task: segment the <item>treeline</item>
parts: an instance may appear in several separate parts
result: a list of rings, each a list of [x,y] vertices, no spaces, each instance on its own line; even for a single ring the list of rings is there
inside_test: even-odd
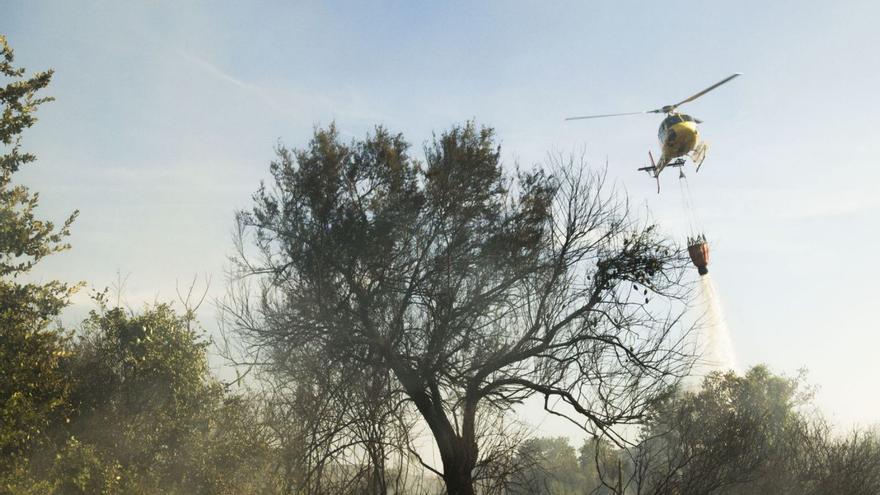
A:
[[[528,439],[520,448],[520,455],[538,462],[513,478],[510,493],[521,494],[541,493],[565,495],[586,494],[627,494],[650,495],[699,494],[739,495],[762,494],[880,494],[880,435],[876,429],[854,431],[836,435],[811,404],[811,393],[802,376],[791,378],[771,374],[765,367],[757,366],[742,375],[714,373],[706,378],[700,391],[672,392],[657,404],[634,444],[622,448],[600,438],[589,439],[576,451],[565,438]]]
[[[75,333],[49,328],[3,333],[2,346],[4,359],[4,419],[0,433],[2,457],[0,480],[3,493],[115,494],[202,493],[273,493],[269,440],[260,427],[255,404],[247,398],[225,392],[221,384],[210,375],[206,357],[206,342],[199,336],[190,317],[177,315],[168,305],[155,306],[137,314],[100,305]],[[15,338],[42,341],[39,348],[17,349]]]
[[[699,392],[681,392],[675,387],[694,361],[681,344],[680,314],[687,309],[686,256],[654,226],[632,217],[626,201],[575,160],[557,160],[545,169],[505,171],[492,130],[469,123],[451,128],[426,145],[424,162],[412,157],[404,137],[380,128],[361,141],[342,143],[335,128],[317,129],[305,150],[280,149],[270,168],[274,182],[256,191],[253,208],[236,215],[237,276],[222,309],[234,351],[225,356],[242,366],[249,388],[220,383],[208,367],[209,343],[190,308],[159,304],[132,311],[110,305],[104,292],[95,295],[95,308],[79,326],[64,327],[55,322],[81,284],[34,281],[28,274],[44,257],[69,248],[65,241],[77,213],[57,225],[37,218],[38,195],[13,181],[14,173],[37,158],[23,149],[20,135],[33,124],[52,71],[29,75],[13,65],[13,52],[0,36],[0,104],[0,371],[0,493],[21,494],[465,494],[625,494],[880,493],[880,444],[873,429],[836,437],[811,407],[802,380],[775,376],[760,366],[744,374],[710,375]],[[530,397],[544,398],[546,407],[582,426],[591,438],[576,451],[565,439],[533,438],[517,425],[514,408]],[[440,460],[427,459],[425,444],[434,445]]]
[[[76,212],[58,226],[37,216],[38,195],[12,180],[16,172],[36,159],[22,148],[21,133],[34,124],[36,108],[52,99],[37,94],[50,83],[51,71],[28,76],[13,64],[13,52],[0,35],[0,73],[6,83],[0,87],[0,139],[4,147],[0,160],[0,493],[33,494],[273,493],[269,441],[259,425],[256,405],[247,397],[228,393],[208,371],[206,343],[189,312],[179,314],[166,305],[154,306],[136,314],[106,305],[103,294],[96,295],[96,310],[77,328],[61,328],[54,321],[81,285],[52,281],[45,283],[29,281],[28,274],[44,257],[69,248],[65,241]]]

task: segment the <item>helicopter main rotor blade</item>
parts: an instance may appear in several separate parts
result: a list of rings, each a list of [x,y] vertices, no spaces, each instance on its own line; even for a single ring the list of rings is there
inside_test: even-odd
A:
[[[596,115],[582,116],[570,117],[565,119],[566,121],[588,119],[609,117],[622,116],[643,114],[650,113],[647,111],[642,111],[640,112],[632,112],[624,113],[606,114]]]
[[[687,98],[675,104],[666,106],[656,109],[638,112],[634,112],[580,116],[566,118],[565,121],[611,117],[633,115],[656,113],[665,113],[669,114],[675,111],[677,107],[689,102],[693,101],[711,91],[743,74],[741,73],[735,73],[730,76]]]
[[[673,110],[682,104],[690,102],[711,91],[724,84],[741,75],[743,73],[734,73],[734,74],[707,88],[671,106],[669,112]]]

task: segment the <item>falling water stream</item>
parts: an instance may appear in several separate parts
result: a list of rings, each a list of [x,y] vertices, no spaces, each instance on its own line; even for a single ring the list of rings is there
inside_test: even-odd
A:
[[[697,304],[697,326],[694,335],[695,349],[698,357],[691,371],[690,375],[683,383],[685,390],[695,390],[700,388],[703,378],[708,374],[714,371],[723,371],[736,370],[736,362],[729,332],[722,308],[721,302],[710,274],[700,276]]]

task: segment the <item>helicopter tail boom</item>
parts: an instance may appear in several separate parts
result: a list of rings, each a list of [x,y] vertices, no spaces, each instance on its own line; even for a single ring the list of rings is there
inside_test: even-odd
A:
[[[658,169],[657,165],[650,150],[649,149],[648,153],[651,164],[650,167],[643,167],[638,170],[643,170],[654,177],[656,181],[657,187],[657,192],[659,195],[660,191],[659,174],[663,167],[663,165]],[[661,155],[661,163],[663,159]]]

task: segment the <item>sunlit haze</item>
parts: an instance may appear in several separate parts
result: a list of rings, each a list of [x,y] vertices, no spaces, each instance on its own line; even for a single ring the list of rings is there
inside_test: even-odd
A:
[[[875,282],[880,278],[880,229],[878,91],[880,87],[880,3],[871,2],[550,2],[22,2],[7,2],[0,29],[16,52],[16,63],[32,71],[54,68],[56,75],[46,93],[58,99],[38,110],[39,124],[25,134],[24,146],[39,158],[18,177],[41,194],[41,216],[59,220],[76,208],[82,213],[72,228],[72,250],[42,262],[36,276],[85,282],[100,289],[127,277],[122,299],[130,306],[178,298],[174,287],[210,277],[209,296],[222,297],[235,210],[250,206],[251,196],[265,178],[277,144],[303,147],[315,127],[335,122],[346,139],[362,138],[378,124],[405,135],[417,154],[433,134],[470,119],[496,129],[508,168],[544,162],[548,152],[583,153],[594,167],[607,167],[609,178],[663,229],[683,242],[686,232],[676,170],[661,176],[662,194],[643,171],[649,149],[658,154],[659,114],[566,122],[565,116],[647,110],[673,103],[737,71],[744,75],[686,107],[687,112],[704,121],[699,130],[712,147],[699,174],[687,171],[696,207],[713,250],[710,268],[741,368],[766,362],[773,371],[791,375],[806,367],[821,409],[841,428],[874,424],[880,416],[880,395],[874,393],[880,368]],[[65,317],[75,322],[92,306],[85,290]],[[207,303],[199,310],[202,325],[215,332],[217,311]]]

